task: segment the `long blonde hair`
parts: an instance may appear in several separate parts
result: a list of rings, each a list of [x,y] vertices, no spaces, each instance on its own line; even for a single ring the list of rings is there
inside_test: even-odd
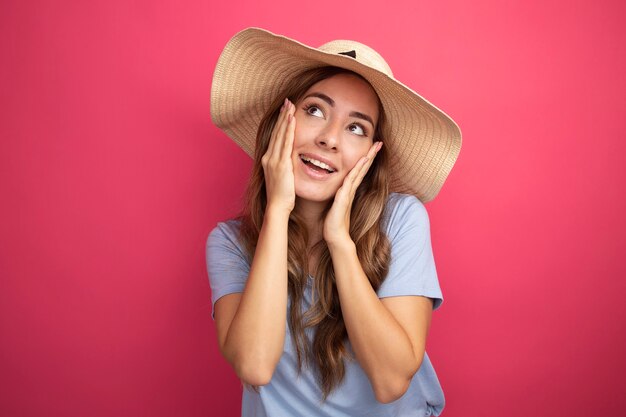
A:
[[[308,364],[313,363],[318,371],[318,381],[323,391],[323,401],[341,383],[345,374],[344,360],[352,360],[345,346],[347,333],[341,310],[330,253],[323,238],[313,246],[320,254],[314,288],[315,300],[307,312],[302,313],[302,303],[308,276],[308,233],[304,222],[293,210],[290,216],[288,227],[288,293],[291,303],[290,315],[288,320],[298,360],[298,373],[302,370],[303,360]],[[374,290],[378,289],[387,275],[390,259],[390,245],[381,221],[389,193],[388,160],[384,146],[379,152],[355,194],[350,219],[350,235],[354,242],[360,263]],[[279,114],[280,108],[285,97],[294,103],[298,102],[312,85],[338,74],[347,73],[362,77],[348,70],[335,67],[322,67],[305,71],[288,84],[282,94],[276,98],[260,123],[257,133],[254,163],[245,198],[244,208],[240,217],[240,237],[251,260],[254,253],[263,221],[267,201],[264,173],[260,160],[267,150],[271,134]],[[383,108],[379,101],[379,119],[375,131],[374,140],[384,139],[388,132]],[[309,327],[315,327],[315,336],[310,350],[304,330]],[[332,205],[331,201],[323,214],[324,217]]]

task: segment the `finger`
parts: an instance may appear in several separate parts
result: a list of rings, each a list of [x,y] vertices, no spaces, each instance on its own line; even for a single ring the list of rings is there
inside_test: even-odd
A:
[[[382,142],[375,142],[372,146],[368,152],[367,156],[368,160],[361,168],[357,176],[357,180],[359,184],[367,173],[373,162],[378,152],[382,146]]]
[[[344,183],[347,187],[351,189],[364,165],[368,163],[368,156],[363,156],[355,165],[345,178]]]
[[[283,114],[284,106],[284,100],[282,105],[279,111],[279,114],[270,134],[270,138],[268,146],[265,155],[269,157],[272,153],[275,145],[277,128],[279,125]]]
[[[290,113],[288,117],[287,125],[287,129],[285,134],[285,138],[282,157],[285,158],[291,158],[291,154],[292,154],[295,135],[295,130],[296,122],[294,114]]]
[[[266,154],[270,157],[272,156],[275,149],[279,129],[284,119],[285,115],[285,110],[287,101],[287,97],[283,102],[283,106],[281,107],[280,112],[273,129],[270,138],[270,142]]]
[[[279,158],[281,157],[285,141],[285,133],[288,126],[289,116],[292,112],[293,106],[289,100],[286,100],[286,106],[283,112],[283,117],[280,125],[277,131],[276,142],[274,146],[273,153],[274,157]]]
[[[351,191],[356,193],[356,190],[369,170],[372,164],[377,153],[382,146],[382,142],[375,142],[372,146],[364,158],[363,162],[359,165],[355,166],[356,173],[352,179],[351,186]]]
[[[355,185],[358,175],[362,169],[364,165],[368,164],[368,157],[364,156],[357,162],[353,168],[348,174],[344,180],[342,185],[337,192],[335,198],[336,202],[344,204],[347,208],[351,207],[354,197],[356,189],[359,184]]]
[[[366,157],[362,157],[362,158],[358,160],[354,167],[350,170],[344,179],[341,186],[337,191],[335,195],[335,202],[342,197],[342,195],[349,191],[358,171],[360,167],[365,161]]]

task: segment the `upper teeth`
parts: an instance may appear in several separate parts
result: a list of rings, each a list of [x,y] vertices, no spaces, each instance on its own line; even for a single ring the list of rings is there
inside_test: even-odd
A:
[[[334,172],[333,168],[330,167],[330,166],[323,162],[304,156],[301,156],[301,159],[305,161],[307,161],[319,167],[329,171],[332,172]]]

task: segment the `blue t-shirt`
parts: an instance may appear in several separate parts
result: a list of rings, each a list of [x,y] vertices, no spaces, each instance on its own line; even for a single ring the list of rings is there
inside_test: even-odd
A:
[[[445,402],[444,395],[429,357],[425,352],[421,367],[414,376],[406,393],[396,401],[386,404],[377,401],[367,375],[355,359],[345,362],[346,370],[342,383],[322,402],[322,392],[317,382],[315,373],[304,364],[301,376],[297,376],[297,358],[287,321],[288,311],[285,317],[286,332],[284,350],[269,384],[259,387],[259,393],[247,388],[243,389],[242,417],[323,416],[333,417],[360,416],[382,417],[387,416],[405,417],[438,415],[442,412]],[[435,310],[442,304],[443,299],[438,280],[431,246],[429,218],[425,207],[417,198],[411,195],[392,193],[388,199],[384,222],[386,232],[391,244],[391,261],[388,275],[377,292],[379,298],[395,296],[417,295],[433,298]],[[243,292],[250,268],[250,260],[238,239],[239,222],[231,220],[217,225],[208,237],[206,250],[208,271],[212,292],[212,306],[222,296],[232,293]],[[305,290],[303,304],[304,311],[310,306],[312,293],[312,276]],[[311,343],[315,329],[307,328],[305,332]],[[345,345],[354,358],[349,341]]]

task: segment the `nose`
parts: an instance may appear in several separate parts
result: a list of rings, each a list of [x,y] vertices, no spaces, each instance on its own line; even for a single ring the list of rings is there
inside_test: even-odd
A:
[[[336,122],[329,122],[325,127],[320,133],[316,141],[317,145],[326,148],[330,150],[337,150],[339,144],[342,127],[340,123]]]

